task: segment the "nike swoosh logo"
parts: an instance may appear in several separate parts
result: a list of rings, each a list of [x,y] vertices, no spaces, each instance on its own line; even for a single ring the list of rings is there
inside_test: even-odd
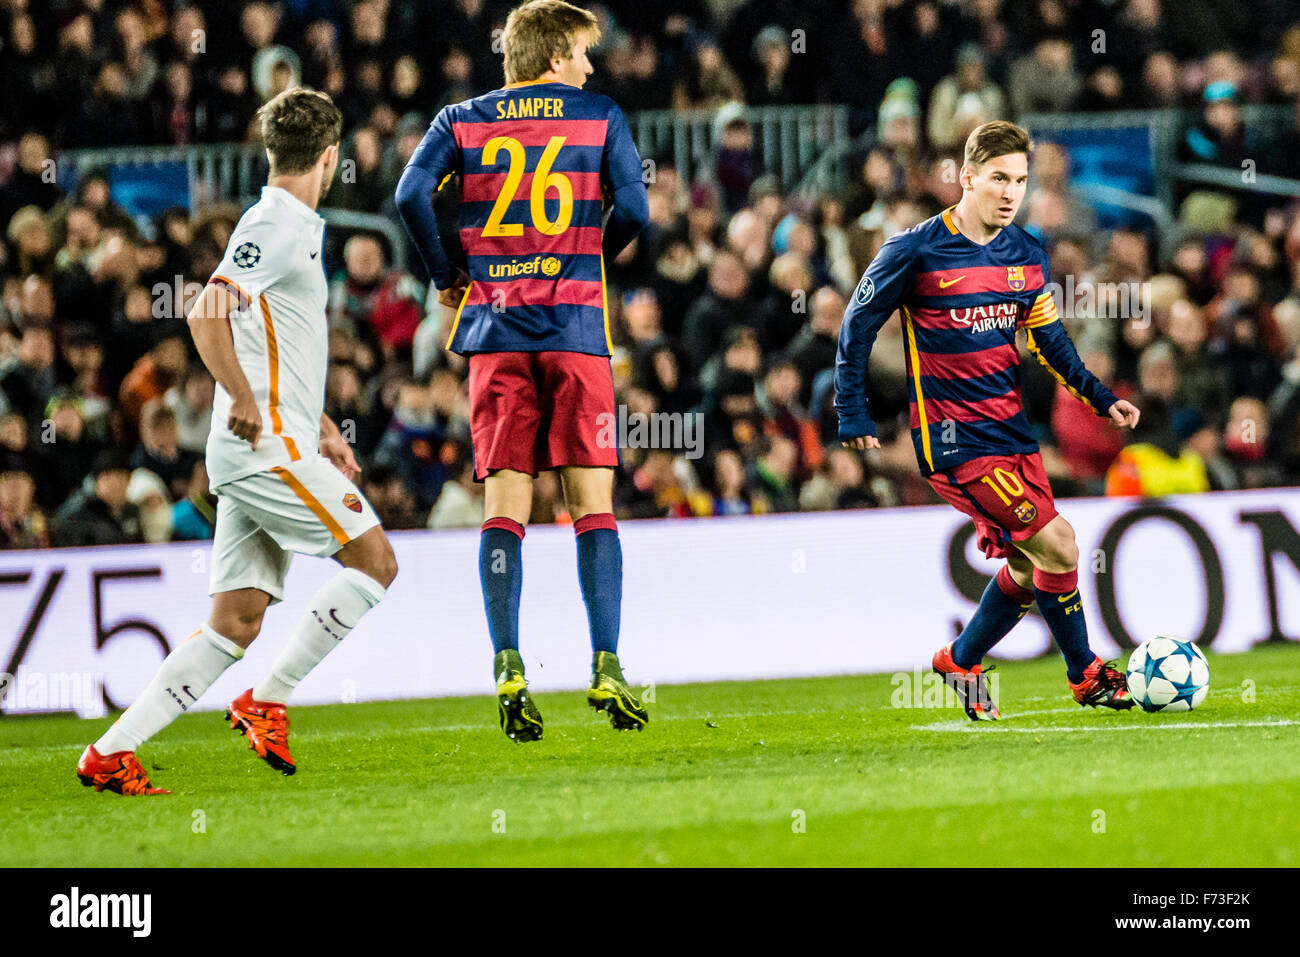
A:
[[[314,259],[317,257],[318,253],[316,252],[311,252],[310,255],[311,258]]]
[[[1072,599],[1078,595],[1078,588],[1064,596],[1058,596],[1057,599],[1058,603],[1064,603]]]
[[[187,695],[193,700],[197,700],[196,696],[192,693],[188,685],[182,685],[182,691]]]
[[[959,282],[965,279],[965,275],[949,280],[940,279],[939,284],[940,288],[946,288]]]
[[[329,616],[340,626],[347,629],[351,629],[354,625],[349,625],[339,620],[335,614],[337,608],[331,608],[329,611]]]

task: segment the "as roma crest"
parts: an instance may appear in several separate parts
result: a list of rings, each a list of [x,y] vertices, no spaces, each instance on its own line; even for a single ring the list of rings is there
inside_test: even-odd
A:
[[[362,504],[358,496],[354,493],[347,493],[343,498],[343,504],[350,510],[356,513],[362,513]]]
[[[1010,290],[1014,292],[1020,292],[1024,290],[1026,286],[1026,280],[1024,274],[1024,265],[1007,267],[1007,281]]]

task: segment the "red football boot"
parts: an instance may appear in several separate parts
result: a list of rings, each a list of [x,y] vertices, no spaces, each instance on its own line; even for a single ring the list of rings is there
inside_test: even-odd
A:
[[[935,652],[932,661],[933,670],[944,678],[945,683],[954,690],[961,700],[967,716],[972,720],[998,720],[1000,713],[990,694],[982,663],[968,670],[957,666],[952,657],[952,642]]]
[[[77,774],[83,786],[92,787],[98,792],[108,790],[123,796],[170,794],[169,790],[153,787],[144,769],[132,751],[122,751],[104,755],[99,754],[91,744],[83,753],[77,765]]]
[[[250,749],[271,766],[287,776],[295,773],[296,767],[288,746],[288,735],[289,725],[286,708],[283,704],[255,701],[252,697],[252,689],[248,689],[228,705],[225,715],[232,728],[245,735]]]
[[[1128,689],[1125,674],[1097,656],[1085,671],[1082,681],[1077,684],[1068,681],[1075,700],[1082,706],[1098,707],[1099,705],[1117,710],[1126,710],[1133,707],[1134,702]]]

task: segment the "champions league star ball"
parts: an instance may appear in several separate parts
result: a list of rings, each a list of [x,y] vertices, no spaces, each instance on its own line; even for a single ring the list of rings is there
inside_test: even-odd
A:
[[[1194,643],[1171,637],[1156,637],[1141,644],[1132,652],[1127,665],[1127,684],[1132,697],[1143,710],[1150,712],[1167,712],[1188,711],[1200,705],[1208,694],[1210,678],[1208,663],[1200,649]]]

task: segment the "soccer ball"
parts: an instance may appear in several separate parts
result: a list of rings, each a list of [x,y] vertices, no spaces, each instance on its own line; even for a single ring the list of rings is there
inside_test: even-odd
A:
[[[1132,652],[1127,665],[1127,684],[1134,701],[1144,710],[1150,712],[1188,711],[1200,705],[1208,694],[1210,678],[1208,663],[1203,653],[1194,643],[1171,637],[1156,637],[1141,644]]]

